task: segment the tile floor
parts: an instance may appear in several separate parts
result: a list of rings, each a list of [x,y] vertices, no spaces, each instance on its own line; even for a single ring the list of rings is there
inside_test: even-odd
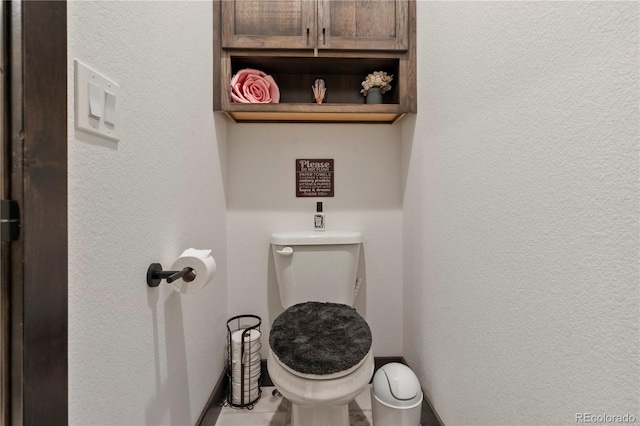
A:
[[[291,403],[284,398],[273,396],[272,393],[275,387],[263,386],[261,397],[252,410],[234,408],[229,406],[223,407],[216,422],[216,426],[286,426],[291,424]],[[372,419],[372,409],[369,384],[364,390],[349,406],[350,420],[352,426],[370,426],[373,424]]]

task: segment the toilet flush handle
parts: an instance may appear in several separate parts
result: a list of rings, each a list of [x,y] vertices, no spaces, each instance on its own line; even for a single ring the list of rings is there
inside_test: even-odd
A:
[[[291,256],[293,253],[293,248],[288,246],[280,250],[276,250],[276,254],[277,253],[284,256]]]

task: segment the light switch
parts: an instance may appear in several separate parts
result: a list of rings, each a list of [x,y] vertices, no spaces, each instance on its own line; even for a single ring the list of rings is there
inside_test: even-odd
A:
[[[74,99],[75,111],[75,128],[80,131],[92,134],[113,141],[120,141],[120,132],[123,126],[120,120],[120,112],[117,108],[123,105],[117,103],[118,99],[122,99],[119,85],[76,59],[74,65],[75,95]]]
[[[104,119],[105,123],[114,126],[116,121],[116,116],[115,112],[116,104],[116,96],[112,93],[108,91],[105,91],[105,114]]]
[[[102,90],[100,86],[92,82],[88,82],[89,102],[89,116],[93,118],[100,119],[102,116],[102,98],[101,94]]]

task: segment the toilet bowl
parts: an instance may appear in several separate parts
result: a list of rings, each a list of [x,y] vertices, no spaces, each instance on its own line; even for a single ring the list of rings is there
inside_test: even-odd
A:
[[[292,403],[292,426],[350,426],[348,404],[356,398],[368,384],[373,374],[374,368],[374,358],[371,349],[358,366],[345,374],[335,373],[327,376],[305,374],[296,372],[282,364],[273,351],[269,349],[267,363],[270,378],[282,395]]]
[[[350,306],[336,303],[306,302],[290,307],[274,321],[270,333],[267,366],[271,380],[281,393],[292,402],[292,425],[319,426],[349,426],[348,404],[365,388],[373,374],[374,362],[371,346],[372,339],[369,327],[362,317]]]
[[[352,306],[356,295],[357,268],[362,238],[360,232],[292,232],[271,234],[271,242],[281,303],[285,311],[275,319],[270,330],[267,368],[270,378],[280,393],[292,403],[292,426],[350,426],[348,405],[369,383],[374,371],[374,359],[371,347],[372,335],[368,325]]]

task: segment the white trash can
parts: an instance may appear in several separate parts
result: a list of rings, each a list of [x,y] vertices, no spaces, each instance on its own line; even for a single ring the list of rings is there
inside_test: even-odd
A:
[[[373,426],[420,426],[421,406],[423,397],[419,381],[413,371],[405,365],[398,363],[390,363],[381,367],[374,376],[372,390]]]

